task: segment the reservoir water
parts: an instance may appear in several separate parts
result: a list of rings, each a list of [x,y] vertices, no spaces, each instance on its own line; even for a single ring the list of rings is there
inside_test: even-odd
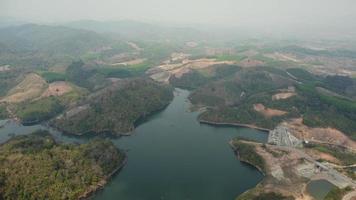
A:
[[[187,99],[189,92],[184,90],[176,89],[174,100],[166,109],[152,116],[148,120],[137,127],[131,136],[111,139],[119,148],[127,151],[128,159],[127,164],[120,173],[113,177],[107,185],[92,198],[96,200],[110,200],[114,199],[129,200],[216,200],[232,200],[238,195],[255,186],[264,177],[256,169],[238,161],[228,143],[233,137],[242,136],[262,142],[267,141],[267,134],[253,129],[230,127],[217,127],[200,124],[196,119],[199,113],[188,111],[190,105]],[[28,129],[45,128],[40,126],[25,127],[9,123],[0,130],[0,142],[4,141],[9,133],[17,133],[19,129],[21,134],[29,133]],[[71,137],[66,136],[52,130],[53,135],[63,140],[82,142],[88,139]]]
[[[311,181],[307,186],[307,191],[317,200],[323,200],[330,190],[334,189],[337,186],[335,186],[331,183],[325,180],[313,180],[315,181]]]

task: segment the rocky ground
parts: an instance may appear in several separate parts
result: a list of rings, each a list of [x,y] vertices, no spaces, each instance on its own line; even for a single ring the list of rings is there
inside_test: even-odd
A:
[[[247,199],[253,194],[258,194],[262,195],[267,193],[274,192],[282,195],[286,197],[292,197],[298,200],[306,200],[313,199],[306,190],[306,186],[310,181],[323,179],[330,182],[339,188],[343,188],[350,187],[356,190],[356,181],[345,175],[342,169],[350,168],[355,166],[341,166],[333,163],[342,163],[337,158],[327,153],[320,152],[312,149],[304,148],[301,140],[294,136],[287,126],[280,125],[275,130],[271,131],[268,141],[269,144],[263,144],[250,141],[238,140],[241,142],[232,141],[231,144],[238,153],[240,142],[253,146],[254,151],[263,159],[265,167],[258,166],[259,169],[264,168],[265,179],[258,186],[242,195],[237,199]],[[347,194],[346,199],[352,199],[353,192]],[[241,160],[252,164],[254,163],[243,159]]]

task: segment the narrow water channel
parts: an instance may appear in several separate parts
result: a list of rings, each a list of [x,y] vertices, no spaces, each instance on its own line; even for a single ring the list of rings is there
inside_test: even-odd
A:
[[[229,140],[238,136],[242,136],[262,142],[267,141],[267,134],[253,129],[230,127],[217,127],[200,124],[196,119],[198,112],[188,112],[189,104],[187,98],[190,92],[176,88],[174,100],[165,110],[151,117],[144,123],[137,127],[132,136],[111,139],[119,148],[127,151],[128,163],[118,175],[114,176],[107,186],[92,198],[96,200],[110,200],[114,199],[129,200],[202,200],[232,200],[238,195],[250,188],[254,187],[263,177],[256,169],[238,161],[228,144]],[[40,126],[24,127],[10,123],[0,130],[0,139],[2,143],[9,133],[16,133],[18,129],[24,134],[32,132],[26,129],[33,129],[44,128]],[[87,138],[80,139],[65,136],[57,132],[53,132],[58,138],[68,141],[80,141],[87,140]]]

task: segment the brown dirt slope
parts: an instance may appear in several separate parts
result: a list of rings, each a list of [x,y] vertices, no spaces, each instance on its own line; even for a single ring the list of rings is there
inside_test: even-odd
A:
[[[280,110],[267,108],[262,104],[254,104],[253,106],[255,111],[260,113],[266,117],[271,118],[269,117],[280,116],[287,114],[287,112]]]
[[[24,101],[35,98],[41,95],[44,90],[46,89],[47,85],[46,81],[40,76],[34,73],[30,73],[25,76],[24,80],[23,80],[16,86],[12,89],[11,89],[6,97],[1,100],[2,102],[15,103],[23,102]]]

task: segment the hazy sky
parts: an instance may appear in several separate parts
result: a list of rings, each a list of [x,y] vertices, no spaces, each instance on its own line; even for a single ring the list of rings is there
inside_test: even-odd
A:
[[[217,24],[241,26],[252,25],[250,26],[268,25],[272,24],[277,25],[286,25],[303,23],[312,24],[318,23],[323,24],[338,24],[346,22],[356,23],[356,0],[0,0],[0,16],[14,17],[27,20],[33,20],[45,22],[66,21],[85,19],[106,20],[133,19],[147,21],[190,23]]]

